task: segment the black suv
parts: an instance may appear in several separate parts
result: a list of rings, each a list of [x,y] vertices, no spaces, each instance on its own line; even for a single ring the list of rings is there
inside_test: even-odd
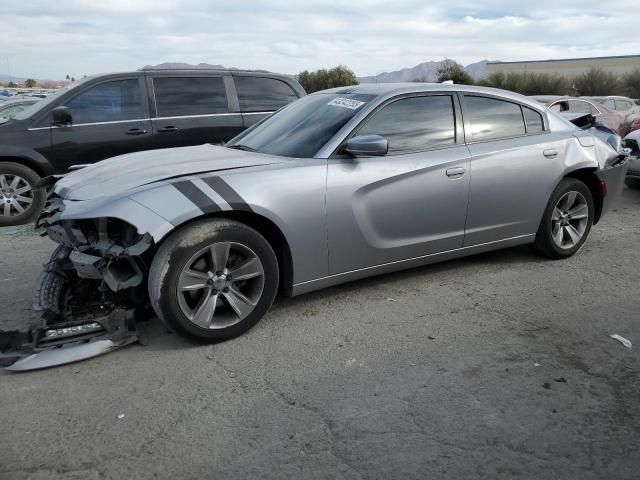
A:
[[[32,221],[44,205],[45,193],[32,187],[41,177],[65,172],[75,165],[90,164],[109,157],[142,150],[224,142],[279,108],[305,95],[305,91],[296,80],[288,76],[268,73],[231,70],[145,70],[133,72],[86,77],[70,88],[62,89],[16,115],[12,120],[0,119],[0,226],[23,224]]]

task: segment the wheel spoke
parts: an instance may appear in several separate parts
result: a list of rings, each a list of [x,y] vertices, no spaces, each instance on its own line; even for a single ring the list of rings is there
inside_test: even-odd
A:
[[[17,211],[19,213],[23,213],[25,210],[23,206],[19,203],[17,202],[13,202],[12,204]]]
[[[580,241],[581,236],[579,232],[571,225],[569,224],[564,227],[565,230],[571,238],[572,241],[574,245]]]
[[[197,306],[193,314],[192,321],[197,325],[204,328],[209,328],[213,321],[218,298],[218,294],[213,294],[211,290],[205,292]]]
[[[22,187],[14,190],[14,194],[19,195],[23,193],[26,193],[32,190],[31,186],[27,185],[27,186]]]
[[[562,213],[558,207],[556,206],[553,211],[552,218],[552,219],[554,222],[559,221]]]
[[[577,194],[577,192],[571,191],[566,194],[566,198],[564,210],[567,211],[571,209],[571,208],[574,204],[576,200]]]
[[[588,216],[588,206],[585,204],[579,204],[579,205],[568,211],[568,213],[573,221],[573,219],[580,219],[587,218]]]
[[[242,265],[235,267],[228,272],[232,277],[233,281],[239,281],[246,280],[264,275],[264,271],[261,262],[255,257],[253,257],[244,262]]]
[[[555,223],[557,224],[554,224],[552,235],[555,242],[558,246],[562,246],[563,236],[563,228],[559,223]]]
[[[18,184],[20,182],[21,178],[15,175],[12,181],[9,186],[9,188],[15,188]]]
[[[33,201],[33,199],[31,198],[18,195],[14,200],[15,200],[23,204],[25,204],[30,205]]]
[[[11,203],[10,205],[7,201],[4,205],[3,214],[3,216],[7,216],[6,217],[10,216],[11,208]]]
[[[0,188],[9,188],[7,181],[7,179],[5,175],[0,175]]]
[[[179,278],[178,287],[180,291],[194,291],[202,289],[207,287],[207,282],[209,279],[209,275],[205,273],[196,271],[191,269],[187,269],[181,273]]]
[[[228,242],[220,242],[213,244],[210,248],[210,252],[212,263],[213,270],[224,271],[226,267],[228,260],[229,255],[230,243]]]
[[[222,294],[231,308],[241,320],[244,318],[254,309],[255,305],[251,300],[237,290],[232,287],[228,291]]]

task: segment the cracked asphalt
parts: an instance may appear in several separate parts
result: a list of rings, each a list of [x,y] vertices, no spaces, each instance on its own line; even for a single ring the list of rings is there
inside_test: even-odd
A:
[[[0,479],[242,478],[349,479],[639,479],[640,472],[640,191],[625,190],[619,207],[596,226],[581,253],[566,261],[543,261],[525,248],[514,248],[348,284],[294,299],[280,299],[262,323],[241,338],[214,345],[196,345],[164,330],[157,321],[148,324],[148,346],[135,345],[91,360],[64,367],[25,374],[0,373]],[[31,234],[28,228],[2,228],[0,238],[0,329],[18,328],[30,315],[32,282],[54,245]],[[609,337],[616,332],[635,343],[631,351]]]

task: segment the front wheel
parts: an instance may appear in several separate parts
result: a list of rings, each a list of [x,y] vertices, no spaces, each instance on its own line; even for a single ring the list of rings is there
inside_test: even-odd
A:
[[[35,190],[33,185],[40,180],[39,175],[31,169],[21,164],[12,162],[0,162],[0,227],[18,225],[34,222],[44,206],[46,198],[45,190]]]
[[[572,178],[566,178],[561,181],[552,194],[539,227],[533,247],[536,252],[544,256],[554,259],[560,259],[570,257],[580,249],[586,240],[593,223],[594,213],[594,201],[590,190],[582,181]]]
[[[212,341],[229,339],[244,333],[257,323],[271,306],[277,292],[279,273],[276,255],[267,240],[256,231],[239,222],[223,219],[216,220],[206,219],[194,223],[178,230],[165,240],[154,257],[149,274],[149,295],[152,306],[163,321],[178,332],[199,340]]]

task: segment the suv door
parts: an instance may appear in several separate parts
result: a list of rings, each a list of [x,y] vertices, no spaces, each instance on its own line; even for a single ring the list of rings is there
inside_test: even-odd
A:
[[[107,80],[87,86],[65,101],[64,106],[69,107],[72,117],[72,124],[51,125],[51,148],[48,158],[57,170],[66,170],[72,165],[93,163],[109,157],[151,148],[151,130],[145,84],[141,76]]]
[[[242,117],[229,93],[228,83],[232,83],[230,75],[214,74],[157,73],[148,77],[148,84],[154,100],[152,107],[152,123],[154,138],[159,148],[199,145],[207,143],[220,144],[228,141],[243,130]]]
[[[392,99],[368,116],[351,136],[374,134],[385,136],[390,144],[388,154],[383,157],[352,158],[346,155],[339,155],[329,160],[327,184],[327,211],[330,275],[417,257],[462,247],[469,192],[469,153],[462,139],[461,119],[456,96],[451,94],[421,94]]]
[[[565,153],[566,141],[556,134],[549,132],[545,118],[538,110],[501,98],[475,94],[464,94],[463,99],[463,110],[465,121],[465,138],[471,154],[471,183],[464,246],[470,246],[534,234],[551,193],[564,168],[562,159]]]
[[[245,128],[249,127],[268,116],[275,111],[293,101],[297,100],[299,97],[291,86],[282,80],[271,78],[255,76],[234,75],[233,77]]]

